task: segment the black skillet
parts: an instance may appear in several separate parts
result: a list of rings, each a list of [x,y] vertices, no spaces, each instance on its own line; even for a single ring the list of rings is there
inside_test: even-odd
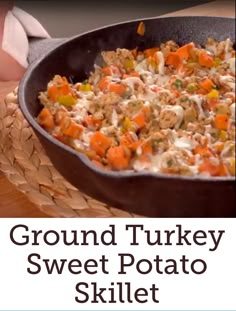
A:
[[[145,19],[146,32],[142,38],[136,32],[139,20],[114,25],[106,27],[74,37],[61,43],[42,40],[34,45],[33,54],[30,59],[37,59],[29,68],[20,84],[19,91],[19,103],[24,115],[39,138],[52,162],[61,174],[74,185],[87,194],[110,205],[138,214],[151,217],[236,217],[235,203],[234,178],[223,178],[179,177],[147,173],[119,172],[109,172],[98,169],[83,155],[78,153],[54,139],[41,128],[35,120],[41,108],[37,99],[38,92],[46,89],[47,82],[56,74],[64,75],[75,81],[80,81],[85,79],[93,68],[94,61],[99,53],[104,50],[112,50],[118,47],[133,48],[137,46],[141,49],[155,46],[168,40],[174,40],[181,44],[192,41],[203,45],[209,36],[223,41],[228,37],[235,41],[235,20],[231,18],[209,17],[171,17],[163,18]],[[46,52],[49,46],[55,43],[57,46]],[[44,55],[37,57],[40,53]]]

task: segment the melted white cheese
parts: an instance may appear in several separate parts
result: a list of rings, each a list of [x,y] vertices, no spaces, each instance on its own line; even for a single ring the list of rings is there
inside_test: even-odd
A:
[[[87,110],[89,110],[90,104],[90,103],[92,103],[85,98],[81,98],[83,99],[79,99],[75,105],[73,106],[73,110],[77,111],[78,110],[85,108]]]
[[[183,120],[184,116],[184,110],[181,106],[177,105],[173,106],[167,105],[161,110],[166,111],[172,111],[176,114],[177,118],[177,121],[175,125],[175,129],[178,129]]]
[[[202,96],[198,95],[193,95],[189,97],[191,101],[192,99],[197,105],[199,113],[199,119],[203,119],[205,118],[205,114],[203,110],[202,105],[203,100]]]
[[[225,47],[225,60],[227,60],[231,57],[231,53],[229,51],[231,41],[229,38],[226,40]]]
[[[118,125],[118,117],[117,113],[115,109],[113,109],[111,119],[111,124],[115,126],[116,128]]]
[[[144,73],[148,71],[148,67],[146,59],[145,59],[139,63],[135,66],[135,71],[139,73],[140,74]]]
[[[82,133],[81,138],[81,140],[85,143],[89,145],[91,136],[93,135],[93,133],[89,131],[84,130]]]
[[[152,99],[156,98],[156,92],[151,91],[150,89],[146,89],[145,93],[143,94],[139,94],[137,95],[137,99],[146,100],[154,100]]]
[[[177,138],[174,143],[174,146],[180,149],[185,149],[190,150],[194,149],[195,145],[193,141],[190,138],[186,137],[180,137],[182,138]]]
[[[158,72],[160,75],[164,75],[165,73],[165,62],[163,53],[161,51],[157,51],[155,54],[158,59],[159,63],[158,61]]]
[[[232,58],[232,57],[228,59],[227,62],[229,64],[230,70],[235,76],[235,57]]]
[[[154,172],[159,172],[161,167],[161,156],[159,155],[154,155],[156,156],[152,156],[151,159],[151,171]]]
[[[142,162],[138,160],[135,160],[133,164],[134,170],[138,171],[142,171],[146,169],[147,170],[151,170],[152,168],[152,163],[147,161],[142,161]]]
[[[121,82],[126,85],[128,85],[133,91],[136,84],[137,85],[144,87],[145,86],[141,79],[137,77],[129,77],[127,78],[122,80]]]
[[[227,76],[220,76],[219,80],[220,80],[221,83],[226,85],[230,87],[232,91],[236,92],[235,91],[235,78],[229,75],[225,75]]]
[[[235,120],[235,103],[234,103],[230,105],[230,111],[232,119]]]
[[[169,77],[170,76],[166,75],[156,74],[154,78],[155,78],[156,84],[156,85],[161,86],[162,86],[166,85],[167,81],[168,83]]]
[[[206,45],[206,49],[211,52],[215,55],[217,55],[217,52],[216,43],[210,45]]]

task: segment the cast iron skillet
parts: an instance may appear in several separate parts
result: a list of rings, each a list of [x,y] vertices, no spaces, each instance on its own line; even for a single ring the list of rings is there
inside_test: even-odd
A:
[[[222,177],[211,179],[196,177],[179,177],[155,174],[143,172],[139,173],[129,172],[109,172],[98,169],[83,155],[76,152],[53,138],[40,127],[35,120],[41,108],[37,99],[38,92],[46,89],[47,82],[56,74],[64,75],[76,81],[85,79],[93,68],[94,62],[100,51],[116,49],[118,47],[133,48],[137,46],[141,49],[152,47],[168,40],[174,40],[181,44],[192,41],[203,45],[209,36],[214,37],[219,40],[224,40],[229,37],[235,41],[235,28],[234,19],[215,17],[171,17],[167,18],[144,19],[146,29],[145,36],[141,37],[137,35],[136,31],[139,21],[132,21],[101,28],[72,38],[60,44],[49,52],[45,53],[31,65],[20,84],[19,91],[19,102],[23,113],[39,138],[52,162],[61,174],[75,186],[87,194],[108,204],[130,212],[151,217],[236,217],[234,184],[235,179]]]

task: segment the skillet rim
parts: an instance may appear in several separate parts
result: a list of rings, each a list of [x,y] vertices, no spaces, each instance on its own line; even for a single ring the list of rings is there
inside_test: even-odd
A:
[[[235,176],[221,177],[206,177],[197,175],[193,176],[171,175],[160,173],[149,172],[145,171],[137,172],[129,170],[117,171],[110,171],[104,170],[96,166],[90,161],[88,157],[81,153],[66,145],[54,138],[38,124],[36,120],[28,110],[24,95],[26,86],[31,77],[33,71],[48,57],[57,50],[61,48],[68,43],[78,39],[83,36],[105,29],[121,25],[144,21],[157,20],[191,19],[198,19],[203,18],[207,19],[230,20],[235,20],[235,17],[207,16],[193,15],[195,16],[174,16],[141,18],[119,22],[118,23],[110,24],[100,27],[78,34],[67,39],[62,38],[62,42],[42,55],[29,66],[19,84],[18,91],[19,106],[24,116],[32,128],[48,141],[53,144],[71,154],[77,158],[89,169],[99,175],[110,178],[123,180],[131,178],[151,178],[163,180],[209,183],[207,182],[215,183],[219,182],[228,183],[235,182]],[[45,150],[47,154],[46,148]]]

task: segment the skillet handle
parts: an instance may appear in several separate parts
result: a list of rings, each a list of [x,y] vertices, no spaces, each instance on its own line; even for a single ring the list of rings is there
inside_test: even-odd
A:
[[[30,38],[29,41],[29,50],[28,61],[30,65],[32,63],[40,57],[54,48],[63,42],[67,40],[66,38],[54,38],[46,39]]]

